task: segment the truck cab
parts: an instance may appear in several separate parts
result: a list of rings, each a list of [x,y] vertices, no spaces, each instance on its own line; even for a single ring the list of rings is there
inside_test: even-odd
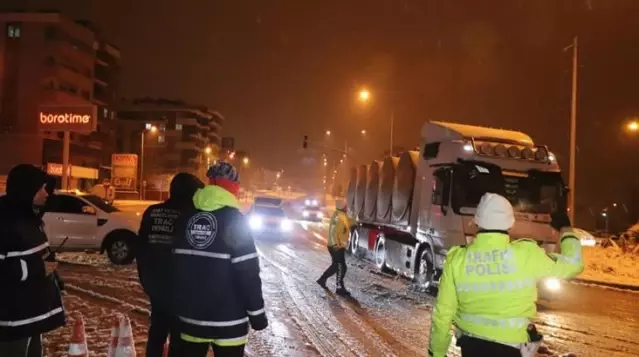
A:
[[[426,122],[421,133],[422,138],[419,152],[404,153],[396,161],[389,209],[384,205],[380,207],[380,197],[385,197],[383,176],[377,196],[377,219],[366,219],[358,209],[357,183],[352,185],[355,189],[352,215],[356,213],[359,224],[353,233],[351,253],[370,255],[380,269],[388,269],[413,279],[422,287],[437,283],[448,250],[453,246],[471,243],[477,229],[473,221],[477,205],[485,192],[494,192],[503,195],[512,203],[516,217],[516,223],[510,232],[512,239],[525,238],[536,240],[548,252],[555,251],[559,236],[549,225],[551,212],[565,208],[566,191],[555,156],[544,146],[536,145],[528,135],[520,132],[441,122]],[[390,209],[390,217],[386,218],[378,213]],[[368,173],[365,180],[374,181],[374,174]],[[384,165],[392,160],[385,160],[380,171],[384,172]],[[356,175],[360,181],[363,175]]]

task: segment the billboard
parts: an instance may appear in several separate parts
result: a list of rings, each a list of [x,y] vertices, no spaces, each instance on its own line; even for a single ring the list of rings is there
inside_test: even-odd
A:
[[[118,191],[135,191],[137,186],[138,164],[138,154],[132,154],[118,153],[116,154],[112,154],[112,160],[111,183]]]
[[[57,132],[66,131],[89,134],[97,129],[97,109],[95,105],[41,105],[38,109],[38,126],[40,131],[46,131]]]

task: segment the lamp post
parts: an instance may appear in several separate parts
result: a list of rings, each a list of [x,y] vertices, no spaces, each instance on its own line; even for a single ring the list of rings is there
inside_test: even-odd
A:
[[[143,187],[144,185],[144,163],[145,135],[147,131],[153,134],[157,132],[157,128],[154,124],[144,128],[141,132],[140,156],[140,199],[144,199]]]
[[[389,153],[391,157],[393,155],[394,123],[394,108],[392,108],[390,116],[390,135],[389,141],[390,149]],[[371,98],[371,94],[369,90],[363,87],[358,93],[358,99],[361,103],[365,104],[369,102]],[[363,130],[362,135],[366,134],[365,130]]]

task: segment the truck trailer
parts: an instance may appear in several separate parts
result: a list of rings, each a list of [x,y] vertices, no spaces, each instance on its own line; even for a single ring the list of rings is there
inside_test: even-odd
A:
[[[430,121],[423,125],[419,150],[406,152],[351,169],[347,195],[348,214],[358,222],[350,234],[349,253],[370,258],[381,271],[389,270],[409,278],[425,289],[438,283],[447,251],[453,246],[469,244],[478,230],[473,220],[477,205],[485,192],[501,193],[511,202],[515,211],[516,222],[510,233],[512,239],[525,238],[534,240],[549,253],[556,251],[559,235],[549,225],[551,212],[566,208],[567,191],[556,159],[546,146],[535,144],[531,137],[521,132],[451,123]],[[560,289],[558,281],[554,279],[543,285],[552,290]]]

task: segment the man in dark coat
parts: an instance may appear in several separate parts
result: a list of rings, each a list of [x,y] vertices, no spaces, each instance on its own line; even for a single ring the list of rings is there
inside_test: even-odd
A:
[[[171,263],[174,225],[181,212],[193,210],[193,196],[197,189],[204,187],[203,183],[193,175],[186,173],[179,173],[173,179],[170,185],[170,198],[165,202],[150,206],[144,213],[139,232],[139,243],[137,255],[138,270],[141,283],[150,300],[152,313],[147,342],[147,357],[162,357],[163,347],[171,329],[174,319],[170,306],[171,278]]]
[[[65,324],[65,316],[60,292],[55,276],[56,262],[43,229],[41,217],[35,210],[34,206],[43,206],[48,195],[46,190],[47,176],[42,170],[31,165],[18,165],[11,170],[8,176],[6,196],[0,197],[0,357],[42,357],[41,334],[51,331]]]

